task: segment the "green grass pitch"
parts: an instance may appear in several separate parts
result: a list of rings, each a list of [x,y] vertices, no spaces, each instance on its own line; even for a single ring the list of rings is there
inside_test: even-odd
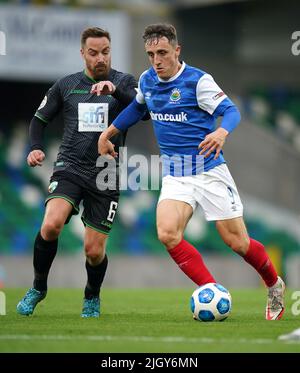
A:
[[[286,292],[286,311],[282,321],[265,321],[264,316],[266,297],[266,289],[231,290],[233,301],[232,314],[223,322],[210,322],[206,323],[193,320],[189,305],[190,297],[194,289],[104,289],[101,296],[102,302],[100,319],[80,319],[82,301],[82,290],[66,289],[49,289],[47,298],[38,304],[34,314],[28,317],[17,315],[15,306],[27,289],[4,289],[7,307],[5,316],[0,316],[0,352],[142,352],[146,353],[207,352],[300,352],[300,342],[284,342],[278,340],[278,336],[288,333],[300,327],[300,318],[291,314],[291,291]]]

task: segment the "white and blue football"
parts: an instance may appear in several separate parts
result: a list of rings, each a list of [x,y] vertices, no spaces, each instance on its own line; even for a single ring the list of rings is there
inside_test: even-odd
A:
[[[191,297],[190,303],[190,307],[193,314],[194,320],[205,321],[221,321],[226,319],[229,315],[231,311],[232,305],[232,300],[231,296],[229,292],[226,288],[221,285],[217,283],[208,283],[196,289],[193,293]]]

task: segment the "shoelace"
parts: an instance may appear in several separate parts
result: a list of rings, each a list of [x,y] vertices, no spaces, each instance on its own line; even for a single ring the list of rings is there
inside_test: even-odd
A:
[[[29,291],[25,294],[24,301],[26,302],[28,299],[29,301],[31,297],[35,295],[34,294],[31,290]]]
[[[87,299],[86,301],[85,299],[84,306],[87,307],[92,307],[95,303],[93,299]]]
[[[84,309],[85,313],[87,311],[91,312],[98,311],[98,300],[95,298],[91,299],[86,299],[84,303]]]

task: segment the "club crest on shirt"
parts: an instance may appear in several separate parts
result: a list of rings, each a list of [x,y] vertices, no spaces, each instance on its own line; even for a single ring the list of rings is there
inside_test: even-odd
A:
[[[173,102],[178,102],[180,100],[181,96],[180,90],[178,88],[174,88],[171,93],[170,97],[170,101]]]
[[[58,184],[58,181],[55,181],[51,182],[48,188],[48,192],[51,193],[55,190]]]

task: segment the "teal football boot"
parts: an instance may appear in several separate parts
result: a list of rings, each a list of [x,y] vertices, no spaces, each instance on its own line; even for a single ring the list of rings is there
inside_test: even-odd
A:
[[[83,304],[83,308],[81,316],[83,318],[92,318],[90,317],[96,318],[100,316],[100,301],[99,297],[94,297],[90,299],[88,299],[84,298]]]
[[[37,304],[38,303],[46,297],[47,291],[39,291],[33,288],[30,288],[20,302],[18,303],[17,308],[17,313],[28,316],[32,314]]]

